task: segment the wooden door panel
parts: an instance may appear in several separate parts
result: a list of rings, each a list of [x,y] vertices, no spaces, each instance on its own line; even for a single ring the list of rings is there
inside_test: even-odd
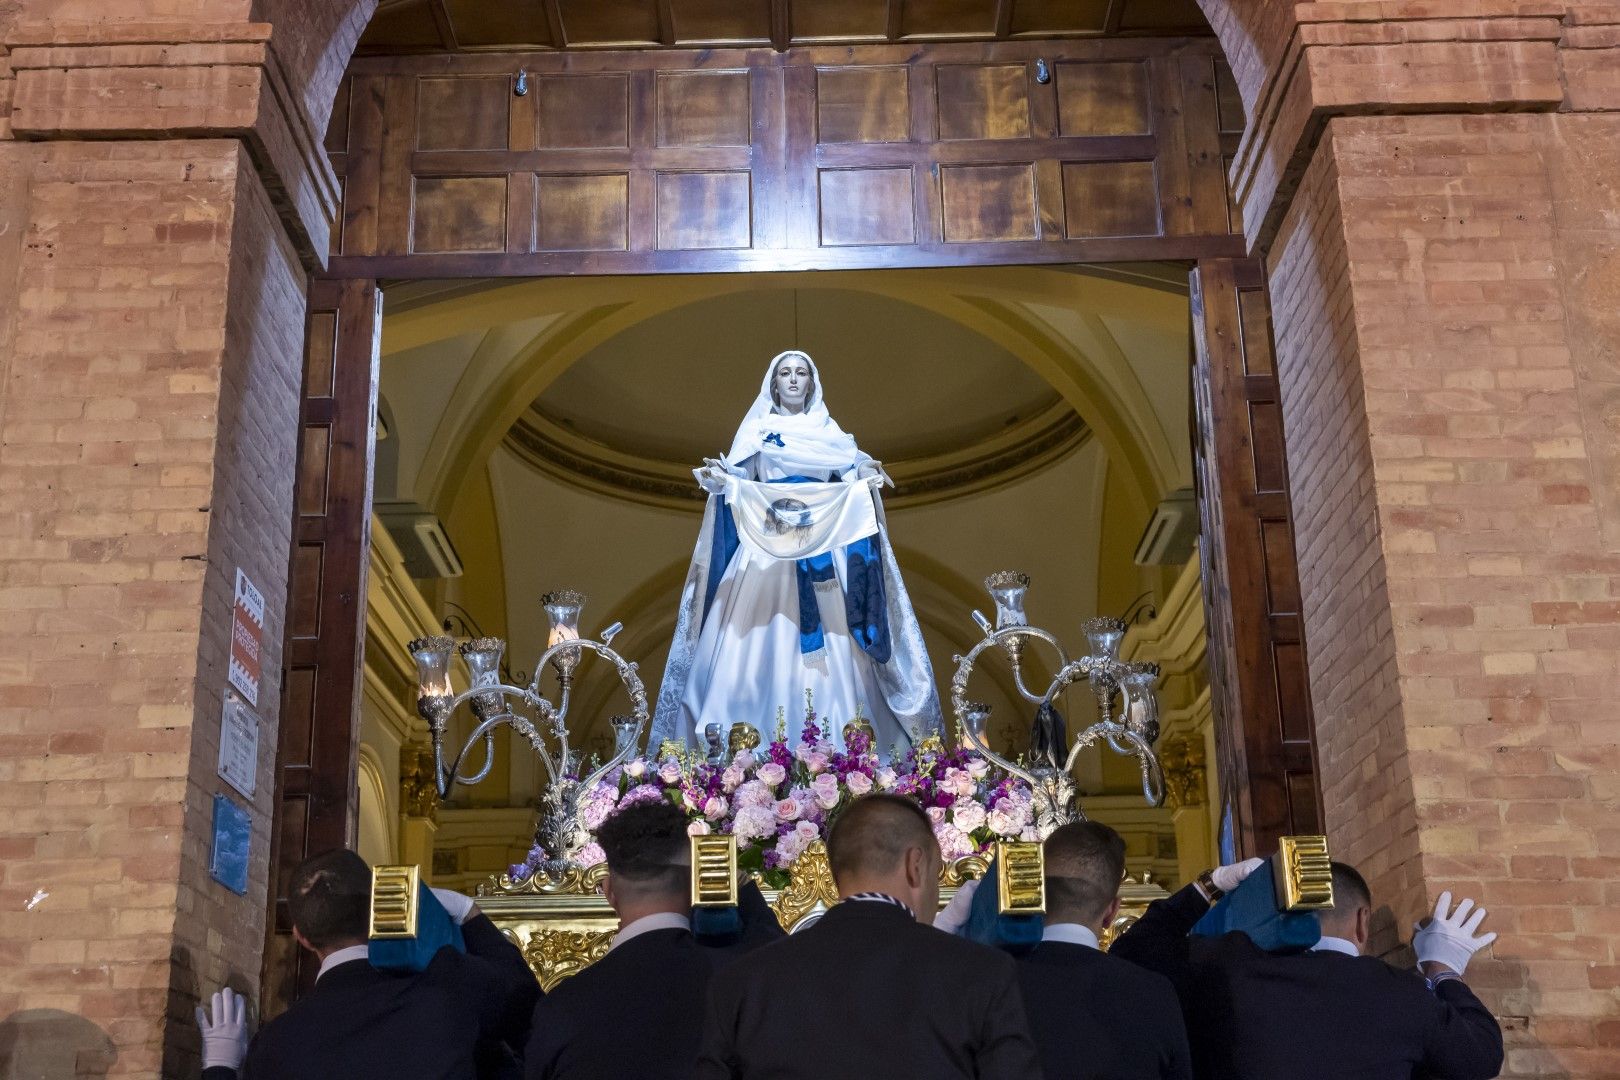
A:
[[[317,280],[310,287],[304,394],[299,419],[304,432],[298,473],[278,754],[275,847],[272,862],[273,911],[265,960],[263,1011],[274,1016],[312,983],[317,965],[293,943],[286,901],[289,874],[305,856],[353,843],[360,696],[380,328],[380,294],[374,282]]]
[[[1199,263],[1193,276],[1195,448],[1211,685],[1213,689],[1222,790],[1230,806],[1235,842],[1243,854],[1265,854],[1281,835],[1320,832],[1322,819],[1316,770],[1315,745],[1281,419],[1263,268],[1253,261],[1211,260]]]
[[[1213,42],[1199,39],[1146,38],[800,49],[787,54],[759,48],[554,54],[360,57],[343,94],[345,135],[332,159],[344,182],[344,227],[333,273],[357,278],[747,269],[758,266],[841,267],[1175,259],[1241,254],[1222,169],[1238,145],[1220,101],[1221,69]],[[837,20],[839,8],[798,5],[794,18]],[[516,95],[515,66],[527,72],[526,93]],[[930,21],[950,22],[943,8]]]

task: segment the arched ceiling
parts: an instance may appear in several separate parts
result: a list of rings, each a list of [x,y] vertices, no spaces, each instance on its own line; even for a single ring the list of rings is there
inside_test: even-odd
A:
[[[1042,414],[1061,401],[1049,383],[1006,350],[946,317],[891,297],[849,289],[811,288],[721,295],[656,314],[591,350],[546,388],[533,406],[543,419],[585,439],[627,454],[691,466],[728,449],[738,422],[756,395],[769,359],[784,348],[801,347],[816,360],[830,412],[846,430],[860,432],[862,447],[885,463],[935,455],[983,441]]]

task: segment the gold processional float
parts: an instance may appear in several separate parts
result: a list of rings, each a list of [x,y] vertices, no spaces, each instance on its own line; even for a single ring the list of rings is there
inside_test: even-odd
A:
[[[499,874],[477,888],[477,905],[521,950],[545,990],[606,955],[618,922],[599,890],[606,864],[583,865],[577,857],[591,840],[580,815],[581,798],[635,757],[649,718],[647,695],[635,665],[609,647],[622,625],[613,623],[596,640],[581,638],[577,627],[585,597],[566,589],[542,598],[552,628],[528,685],[513,685],[502,660],[506,645],[498,638],[428,637],[410,643],[419,674],[418,711],[430,727],[437,797],[483,780],[492,768],[494,731],[504,725],[527,742],[547,770],[538,839],[547,856],[527,874]],[[972,613],[984,636],[965,656],[958,656],[950,694],[959,743],[1028,787],[1035,836],[1043,837],[1063,823],[1083,819],[1071,770],[1081,750],[1099,744],[1139,760],[1145,799],[1155,807],[1164,801],[1164,775],[1152,746],[1158,736],[1157,665],[1118,659],[1125,622],[1109,618],[1090,619],[1082,626],[1091,651],[1072,660],[1054,635],[1029,625],[1022,611],[1028,576],[1005,570],[985,580],[998,611],[995,627],[978,610]],[[967,688],[975,663],[988,648],[1007,656],[1018,692],[1046,719],[1058,694],[1084,678],[1096,698],[1099,719],[1076,735],[1064,755],[1053,727],[1035,729],[1031,750],[1014,761],[993,750],[985,734],[990,708],[967,698]],[[613,718],[615,746],[613,757],[579,777],[567,722],[576,668],[587,650],[611,663],[631,700],[632,714]],[[997,839],[991,849],[945,861],[941,881],[942,906],[969,879],[983,877],[996,855],[998,904],[1003,914],[1044,913],[1044,879],[1039,839]],[[810,926],[839,899],[821,838],[799,850],[777,888],[760,880],[767,901],[789,933]],[[1276,858],[1278,908],[1296,910],[1331,906],[1331,879],[1324,837],[1287,837]],[[693,905],[734,905],[740,877],[738,837],[725,832],[691,836]],[[373,936],[414,937],[418,868],[412,865],[376,867],[373,894]],[[1102,938],[1105,946],[1166,891],[1145,874],[1122,879],[1120,914]],[[1056,674],[1039,694],[1026,687],[1024,653],[1030,642],[1044,643],[1057,658]],[[465,704],[475,725],[457,753],[447,761],[445,743],[451,718]],[[759,733],[748,724],[736,724],[729,735],[727,754],[759,746]],[[458,651],[470,676],[468,689],[455,693],[450,680],[451,661]],[[540,692],[547,665],[556,673],[560,697],[555,704]],[[942,737],[929,733],[916,744],[920,755],[944,753]],[[476,773],[463,775],[469,755],[483,742],[483,764]],[[692,751],[665,746],[659,757],[694,762]],[[844,727],[846,742],[864,726],[859,717]],[[710,764],[720,758],[711,738]]]

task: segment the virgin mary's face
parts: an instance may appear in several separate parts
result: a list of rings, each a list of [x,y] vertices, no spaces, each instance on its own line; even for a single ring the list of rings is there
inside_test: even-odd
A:
[[[775,396],[779,405],[787,412],[796,413],[803,411],[812,386],[812,376],[809,364],[800,357],[786,357],[778,363],[774,377]]]

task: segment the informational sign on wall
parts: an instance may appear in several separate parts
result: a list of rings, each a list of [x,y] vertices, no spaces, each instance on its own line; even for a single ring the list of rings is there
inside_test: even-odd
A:
[[[257,706],[262,667],[262,642],[265,607],[264,597],[239,567],[236,576],[228,675],[229,683],[239,691],[251,706]]]
[[[259,748],[259,719],[251,706],[233,690],[228,689],[224,692],[219,753],[217,769],[219,775],[245,797],[251,798],[255,793],[257,761]]]
[[[248,883],[248,872],[251,841],[251,818],[248,811],[234,803],[228,796],[215,794],[214,800],[213,831],[209,874],[218,882],[240,895],[245,895]]]

